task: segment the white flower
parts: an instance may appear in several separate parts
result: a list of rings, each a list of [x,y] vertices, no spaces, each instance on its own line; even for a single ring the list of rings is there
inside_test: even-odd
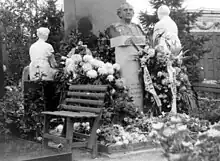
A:
[[[148,49],[148,53],[152,58],[155,54],[155,50],[153,48],[149,48],[151,49]]]
[[[182,119],[180,117],[172,116],[170,119],[171,122],[178,123],[182,122]]]
[[[116,145],[123,145],[123,142],[121,141],[119,141],[114,144]]]
[[[163,74],[160,70],[157,74],[158,77],[161,77]]]
[[[162,128],[164,124],[165,123],[159,122],[158,123],[154,123],[152,124],[152,128],[158,130]]]
[[[89,63],[85,63],[85,65],[84,63],[82,67],[85,72],[92,70],[92,65]]]
[[[182,141],[182,145],[186,147],[189,147],[193,145],[191,144],[193,143],[189,142]]]
[[[120,65],[118,63],[114,63],[116,64],[113,64],[113,69],[115,69],[117,71],[121,70],[120,69]]]
[[[105,65],[106,64],[102,61],[98,60],[96,63],[97,67],[104,67]]]
[[[153,137],[158,136],[158,132],[154,130],[152,130],[148,135],[149,137]]]
[[[66,60],[68,58],[64,56],[61,56],[62,61],[63,60]]]
[[[113,75],[114,73],[114,69],[112,68],[108,68],[107,70],[108,74]]]
[[[168,127],[163,130],[163,135],[167,137],[168,137],[174,134],[175,132],[175,131]]]
[[[107,62],[106,64],[105,62],[105,67],[108,68],[113,68],[113,65],[111,63]]]
[[[83,44],[82,40],[81,42],[80,40],[78,43],[78,46],[82,46]]]
[[[127,139],[122,142],[125,144],[129,144],[129,141]]]
[[[93,60],[93,56],[91,55],[86,55],[83,57],[83,61],[86,62],[91,62]]]
[[[102,131],[99,129],[97,129],[96,132],[98,134]]]
[[[97,73],[95,70],[90,70],[87,72],[87,76],[90,78],[96,78],[98,74]]]
[[[73,59],[69,58],[67,58],[65,64],[66,67],[70,65],[74,66],[75,65],[75,61]]]
[[[73,64],[69,64],[69,65],[65,67],[65,69],[68,74],[73,73],[74,73],[75,69],[75,64],[71,65]]]
[[[104,75],[108,73],[109,72],[105,69],[107,68],[100,67],[99,69],[98,67],[98,72],[100,75]]]
[[[72,59],[76,62],[81,62],[82,60],[82,56],[79,54],[75,54],[71,56],[71,60]]]
[[[96,59],[92,59],[90,62],[92,65],[93,66],[97,68],[101,68],[105,66],[105,63],[101,61]]]
[[[207,131],[208,136],[211,137],[220,137],[220,131],[219,131],[215,129],[211,129]]]
[[[114,80],[114,76],[112,75],[108,75],[107,79],[110,83],[111,82]]]
[[[178,125],[177,127],[178,131],[182,131],[187,130],[187,125]]]
[[[114,69],[112,64],[107,62],[105,65],[106,71],[107,69],[108,74],[113,75],[114,73]]]

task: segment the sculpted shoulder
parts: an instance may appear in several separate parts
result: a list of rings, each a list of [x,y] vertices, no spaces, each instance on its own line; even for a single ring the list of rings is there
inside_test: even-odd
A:
[[[116,37],[121,35],[120,30],[123,29],[124,26],[120,23],[114,23],[110,25],[106,30],[107,33],[110,38]]]

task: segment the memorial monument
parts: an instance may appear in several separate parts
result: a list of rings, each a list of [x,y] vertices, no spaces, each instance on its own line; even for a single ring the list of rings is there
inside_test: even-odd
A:
[[[143,108],[143,93],[144,89],[143,86],[142,75],[139,74],[140,68],[140,63],[137,59],[138,52],[137,49],[132,45],[135,44],[138,48],[138,46],[145,45],[145,37],[143,32],[139,26],[131,22],[132,19],[134,15],[134,11],[132,6],[128,3],[123,3],[117,11],[117,14],[120,19],[121,20],[117,23],[112,24],[107,30],[107,32],[110,38],[111,47],[115,47],[115,55],[116,61],[121,67],[122,76],[125,80],[127,86],[129,87],[130,91],[130,95],[133,97],[134,103],[137,106],[142,110]]]

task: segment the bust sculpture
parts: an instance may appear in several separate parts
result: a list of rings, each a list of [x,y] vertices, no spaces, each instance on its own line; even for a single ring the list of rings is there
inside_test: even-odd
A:
[[[120,22],[115,23],[110,26],[107,30],[107,32],[110,38],[113,38],[119,36],[143,36],[144,33],[143,32],[140,26],[131,22],[132,19],[134,15],[134,11],[133,6],[126,2],[126,3],[121,4],[121,5],[117,11],[117,14],[120,19]]]
[[[53,80],[54,78],[54,76],[57,70],[55,68],[57,65],[53,54],[54,50],[52,46],[46,42],[48,38],[50,31],[48,28],[40,27],[42,28],[37,29],[37,33],[38,39],[34,44],[32,44],[29,50],[29,51],[31,62],[29,66],[29,70],[30,80],[40,80],[38,79],[47,80]]]

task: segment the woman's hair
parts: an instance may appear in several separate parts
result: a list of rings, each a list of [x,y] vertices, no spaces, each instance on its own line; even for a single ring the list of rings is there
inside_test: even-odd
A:
[[[47,39],[48,35],[49,35],[50,31],[48,28],[44,27],[39,27],[41,28],[37,29],[37,36],[42,39]]]

